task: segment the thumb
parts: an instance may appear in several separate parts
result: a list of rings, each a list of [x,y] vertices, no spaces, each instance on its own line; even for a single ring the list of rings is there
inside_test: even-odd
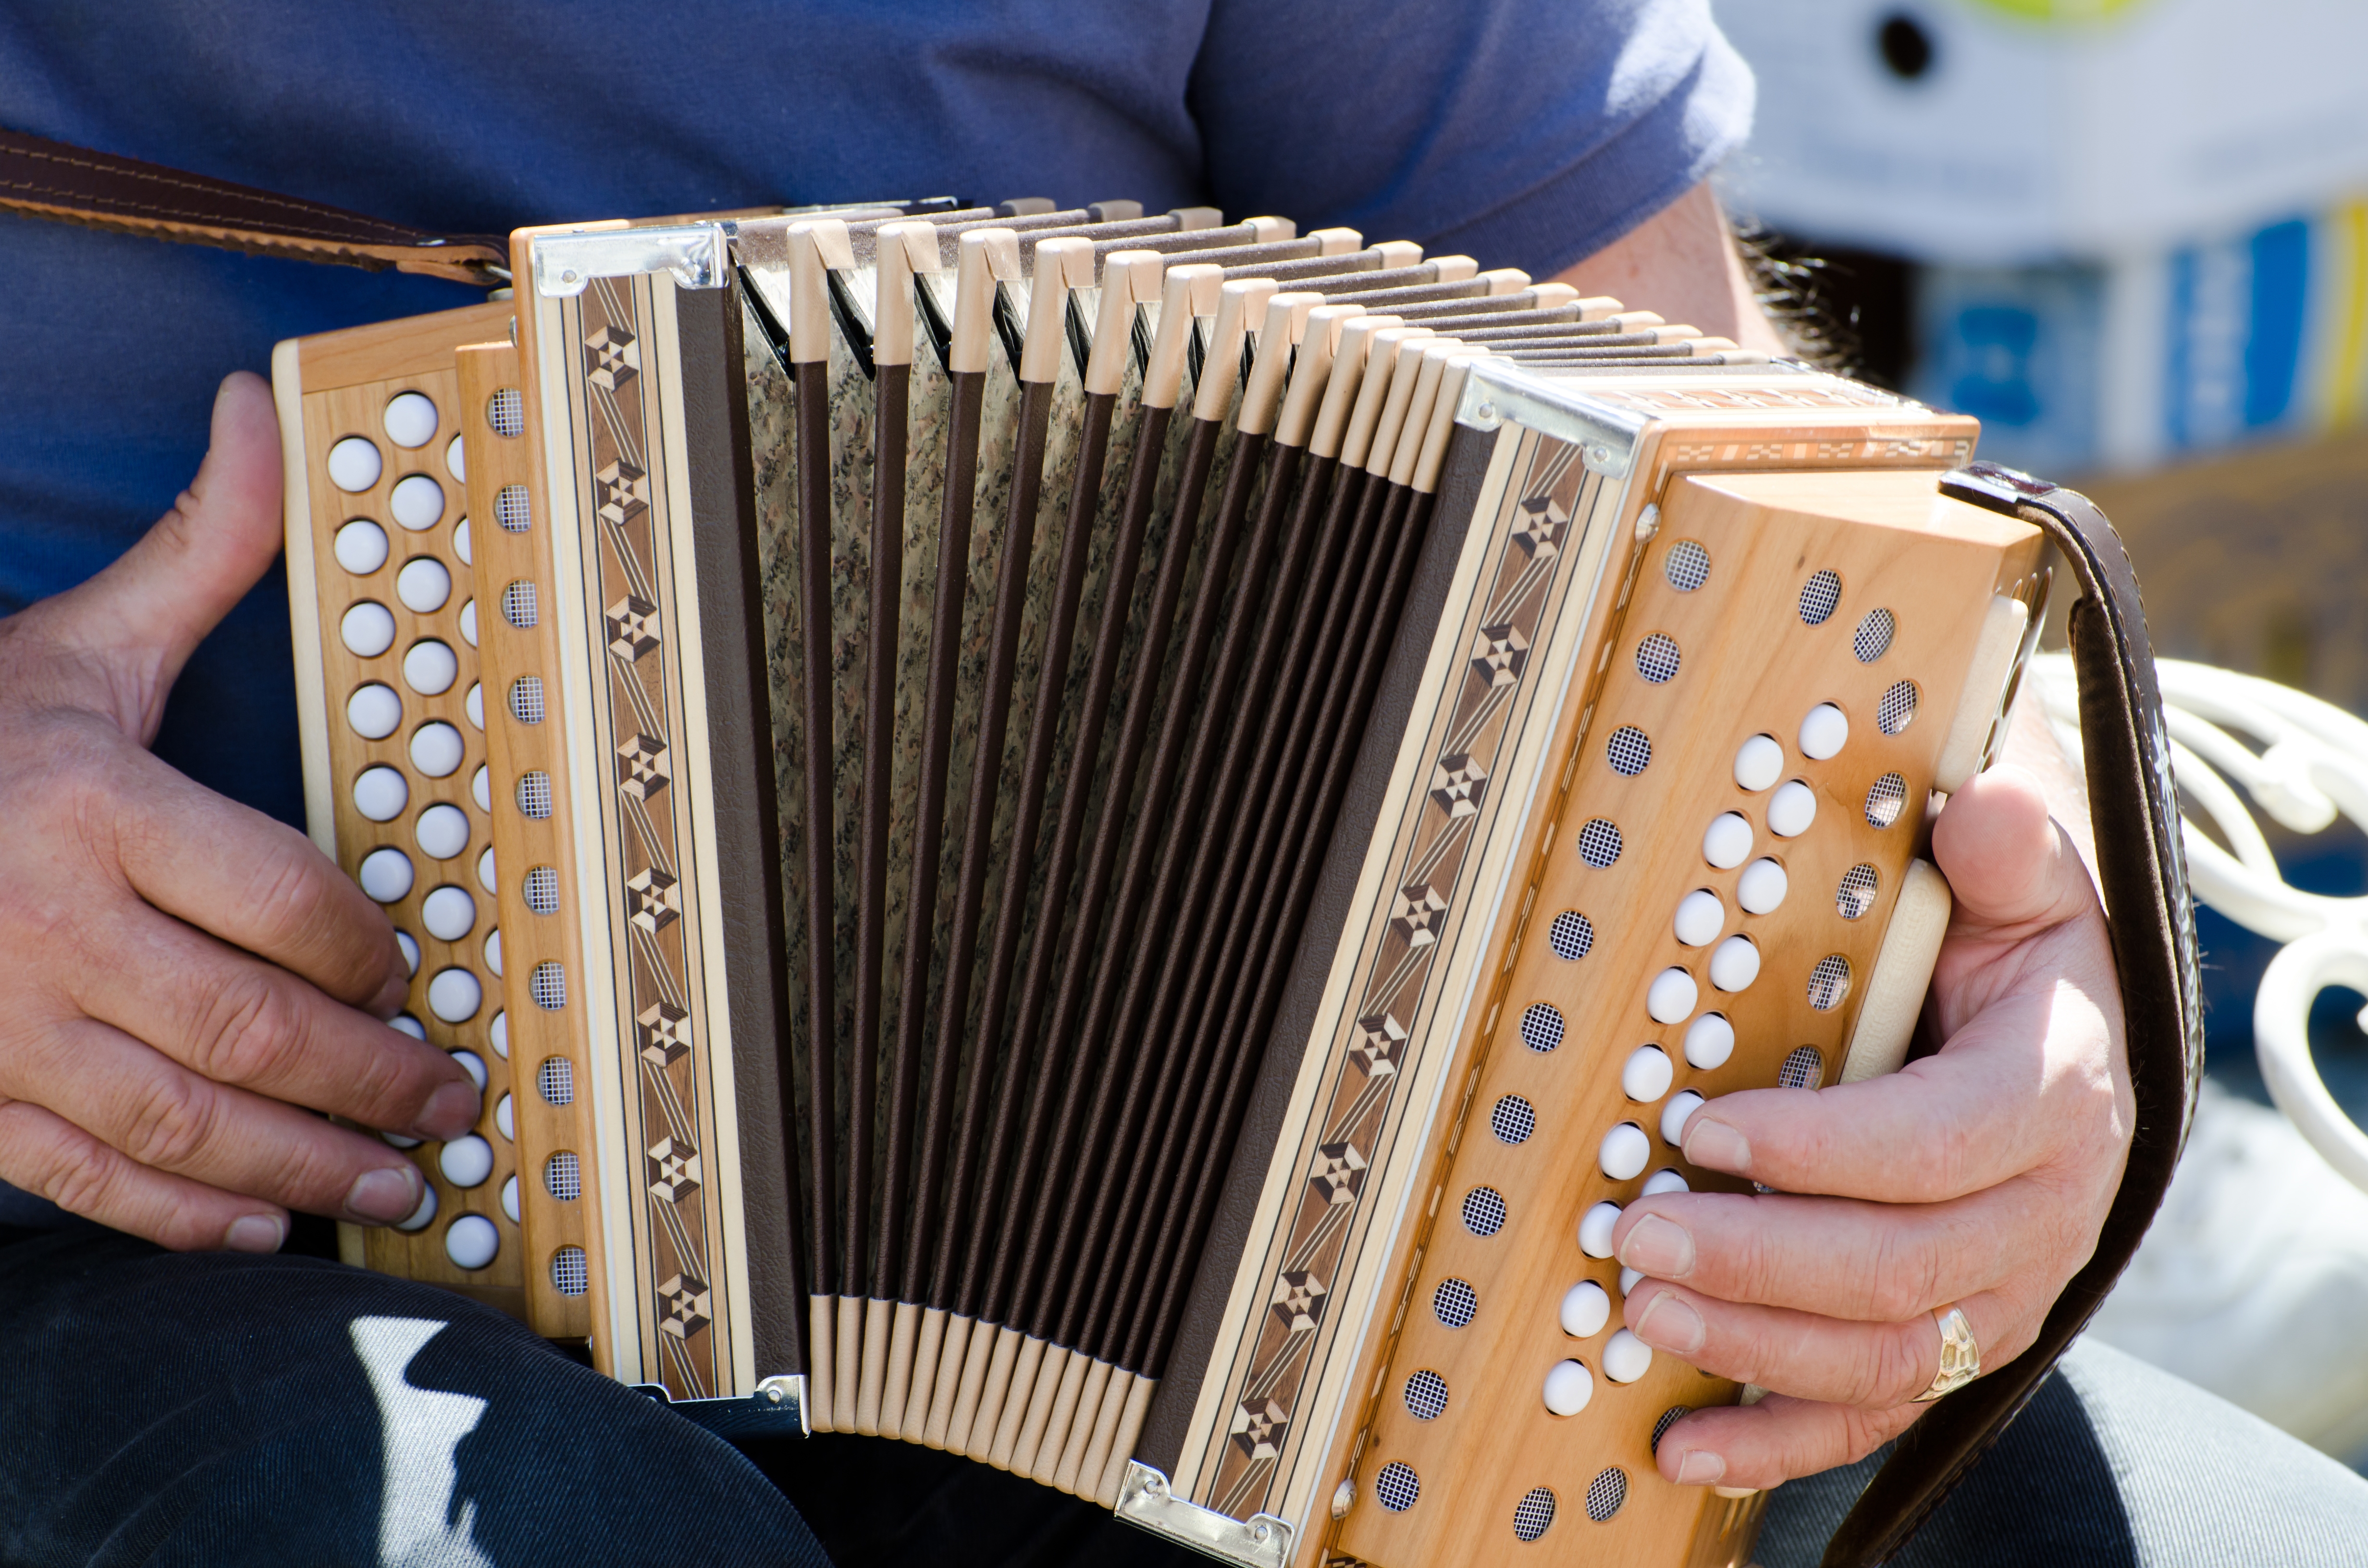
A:
[[[2054,823],[2039,778],[2018,766],[2000,765],[1975,778],[1949,800],[1932,827],[1933,857],[1949,881],[1957,908],[1952,929],[1958,932],[2020,934],[2066,921],[2086,908],[2093,899],[2087,871],[2068,840]]]
[[[100,574],[48,606],[51,633],[107,668],[116,722],[144,744],[153,738],[171,687],[194,648],[259,580],[280,548],[282,481],[279,436],[271,392],[263,379],[241,370],[223,380],[212,408],[209,450],[189,487],[139,542]]]

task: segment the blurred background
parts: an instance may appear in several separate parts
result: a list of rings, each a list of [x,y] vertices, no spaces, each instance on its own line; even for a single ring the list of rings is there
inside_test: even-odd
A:
[[[2274,679],[2368,716],[2368,6],[2358,0],[1713,0],[1722,28],[1757,71],[1760,99],[1754,143],[1723,175],[1723,192],[1849,367],[1866,379],[1984,422],[1980,454],[2084,489],[2123,534],[2142,583],[2156,652]],[[2278,944],[2201,910],[2214,1084],[2173,1196],[2131,1276],[2092,1332],[2220,1392],[2357,1466],[2368,1459],[2368,1198],[2334,1173],[2269,1106],[2253,1051],[2253,991]],[[2368,838],[2341,816],[2307,836],[2261,822],[2287,882],[2328,895],[2368,894]],[[2311,1011],[2312,1056],[2344,1109],[2368,1119],[2368,1048],[2354,1017],[2367,998],[2331,989]]]

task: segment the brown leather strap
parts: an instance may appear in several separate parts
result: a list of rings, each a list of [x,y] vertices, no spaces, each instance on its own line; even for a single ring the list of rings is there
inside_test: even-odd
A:
[[[1941,1401],[1904,1435],[1826,1549],[1825,1568],[1861,1568],[1894,1557],[2033,1395],[2123,1271],[2163,1199],[2185,1138],[2202,1074],[2203,1048],[2196,937],[2161,704],[2135,580],[2116,534],[2087,498],[1993,464],[1980,463],[1944,478],[1944,494],[2033,523],[2063,551],[2082,594],[2068,617],[2092,825],[2121,994],[2138,1120],[2123,1176],[2091,1257],[2055,1303],[2031,1349]]]
[[[497,236],[445,236],[260,189],[0,129],[0,210],[107,230],[257,254],[380,270],[387,267],[489,287],[507,281],[507,245]]]

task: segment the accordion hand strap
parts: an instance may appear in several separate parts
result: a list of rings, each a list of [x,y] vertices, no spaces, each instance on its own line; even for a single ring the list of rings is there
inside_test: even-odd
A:
[[[443,236],[302,199],[13,131],[0,131],[0,210],[109,230],[257,254],[378,269],[388,267],[484,286],[507,282],[507,245],[497,236]]]
[[[2068,616],[2090,813],[2124,1016],[2126,1048],[2135,1093],[2136,1128],[2123,1179],[2091,1257],[2054,1304],[2030,1350],[1943,1399],[1907,1430],[1827,1547],[1825,1568],[1855,1568],[1882,1562],[1895,1555],[2032,1396],[2119,1278],[2162,1201],[2186,1135],[2203,1062],[2196,938],[2160,699],[2135,580],[2118,538],[2100,512],[2082,495],[1982,462],[1944,479],[1944,494],[2038,525],[2066,557],[2082,594]]]

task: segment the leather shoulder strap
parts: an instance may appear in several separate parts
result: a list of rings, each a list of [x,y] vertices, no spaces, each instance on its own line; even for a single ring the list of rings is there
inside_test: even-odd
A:
[[[2033,1346],[2016,1359],[1944,1398],[1905,1433],[1827,1546],[1824,1568],[1866,1568],[1894,1556],[2029,1401],[2122,1274],[2163,1199],[2187,1133],[2203,1062],[2196,937],[2160,699],[2135,579],[2118,538],[2101,513],[2083,496],[1997,465],[1980,462],[1942,480],[1944,494],[2040,526],[2066,556],[2081,594],[2068,617],[2092,827],[2124,1013],[2126,1046],[2135,1091],[2137,1124],[2125,1171],[2092,1256],[2054,1304]]]
[[[376,269],[390,267],[488,287],[507,281],[507,244],[495,236],[443,236],[328,206],[0,129],[0,210],[103,229],[257,254]]]

